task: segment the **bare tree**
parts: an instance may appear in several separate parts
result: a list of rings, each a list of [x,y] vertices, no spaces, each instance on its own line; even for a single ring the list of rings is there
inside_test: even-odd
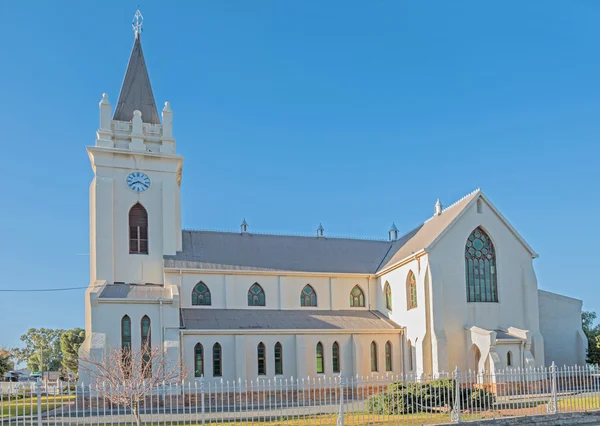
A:
[[[91,379],[90,390],[112,404],[129,408],[134,416],[137,426],[141,426],[140,410],[141,404],[150,394],[163,386],[181,382],[186,374],[179,360],[175,362],[168,363],[161,348],[143,347],[141,351],[127,348],[110,351],[101,361],[94,358],[84,358],[80,360],[80,369],[87,370]]]

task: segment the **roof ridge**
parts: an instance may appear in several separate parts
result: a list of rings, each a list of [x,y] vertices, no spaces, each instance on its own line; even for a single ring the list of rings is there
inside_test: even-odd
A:
[[[462,201],[478,192],[481,192],[481,188],[478,188],[473,191],[465,195],[446,208],[442,209],[441,214],[452,208],[458,204]],[[433,215],[427,219],[426,219],[424,223],[427,223],[439,215],[433,214],[435,215]]]
[[[324,240],[331,239],[357,240],[362,241],[390,242],[384,238],[364,237],[333,236],[330,236],[319,237],[311,234],[291,233],[258,232],[248,232],[247,234],[251,235],[274,236],[296,237],[320,239]],[[194,232],[210,232],[219,233],[242,234],[237,231],[219,229],[199,228],[185,228],[181,231]]]

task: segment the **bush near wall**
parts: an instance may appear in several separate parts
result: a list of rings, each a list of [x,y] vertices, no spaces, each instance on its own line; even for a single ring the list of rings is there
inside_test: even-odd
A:
[[[366,408],[369,413],[378,414],[405,414],[423,412],[448,411],[454,407],[456,383],[454,379],[440,379],[423,383],[394,383],[388,386],[386,391],[370,397],[366,403]],[[495,395],[487,390],[473,387],[460,387],[460,404],[462,410],[487,410],[495,401]]]

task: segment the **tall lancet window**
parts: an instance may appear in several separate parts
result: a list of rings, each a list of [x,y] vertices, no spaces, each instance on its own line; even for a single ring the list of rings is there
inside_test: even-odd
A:
[[[142,360],[142,373],[143,377],[148,378],[152,377],[152,367],[150,362],[151,354],[151,322],[149,317],[145,315],[141,321],[141,338]]]
[[[137,203],[129,210],[129,250],[130,254],[148,254],[148,217],[146,209],[139,203]]]
[[[465,248],[465,258],[467,297],[467,302],[498,302],[498,298],[496,268],[496,259],[494,247],[489,237],[483,229],[477,227],[468,237]]]

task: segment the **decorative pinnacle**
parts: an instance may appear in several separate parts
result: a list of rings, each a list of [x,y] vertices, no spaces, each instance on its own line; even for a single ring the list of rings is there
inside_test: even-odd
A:
[[[137,9],[134,15],[134,18],[132,22],[132,27],[134,31],[134,33],[136,37],[137,38],[142,31],[143,20],[143,16],[140,11],[141,10]]]

